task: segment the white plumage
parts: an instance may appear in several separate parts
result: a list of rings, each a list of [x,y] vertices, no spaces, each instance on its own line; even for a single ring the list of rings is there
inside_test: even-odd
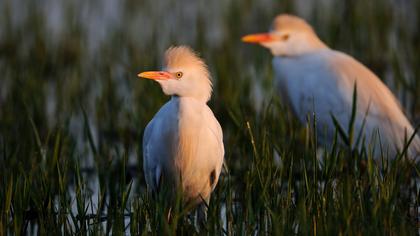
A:
[[[165,71],[156,71],[139,73],[140,77],[156,80],[161,86],[165,94],[172,96],[170,100],[163,106],[146,127],[143,139],[143,151],[144,171],[147,185],[152,192],[167,191],[171,192],[168,201],[173,201],[173,194],[180,190],[185,204],[196,205],[202,203],[203,198],[208,203],[210,196],[216,185],[221,171],[224,155],[223,136],[221,127],[210,108],[206,104],[211,95],[211,82],[209,73],[205,64],[190,48],[184,46],[168,48],[165,55]]]
[[[357,85],[357,106],[354,130],[356,136],[361,132],[365,139],[365,145],[374,144],[377,156],[381,150],[393,157],[404,145],[404,141],[409,139],[414,131],[412,126],[404,114],[395,96],[376,75],[363,65],[352,57],[341,52],[330,49],[320,40],[310,26],[303,20],[297,17],[289,15],[280,15],[274,19],[272,30],[268,33],[249,35],[244,37],[243,41],[251,43],[257,43],[269,49],[274,56],[273,65],[276,74],[275,83],[281,95],[287,102],[301,122],[306,122],[306,116],[314,112],[316,116],[318,133],[324,142],[330,144],[336,129],[331,116],[335,117],[346,131],[350,121],[352,111],[354,86]],[[410,146],[409,151],[410,156],[414,158],[420,154],[420,138],[416,136]]]

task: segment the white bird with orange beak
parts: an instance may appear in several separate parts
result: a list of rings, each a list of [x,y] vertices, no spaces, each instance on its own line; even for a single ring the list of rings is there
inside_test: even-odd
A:
[[[163,191],[167,193],[168,201],[174,201],[175,194],[180,192],[184,204],[193,207],[201,203],[200,211],[205,215],[205,204],[209,203],[211,193],[216,186],[222,168],[224,157],[223,135],[221,127],[210,108],[206,104],[210,99],[212,91],[211,77],[204,61],[195,54],[188,46],[170,47],[165,54],[165,64],[164,71],[149,71],[138,74],[139,77],[154,80],[160,84],[164,93],[172,97],[158,112],[146,127],[143,139],[143,159],[145,179],[149,189],[156,193]]]
[[[375,146],[376,156],[382,151],[392,157],[402,150],[406,140],[410,139],[415,131],[401,109],[399,103],[393,94],[379,78],[365,66],[350,56],[341,52],[333,50],[320,40],[310,25],[302,19],[293,15],[282,14],[275,18],[270,32],[266,33],[246,35],[241,40],[248,43],[256,43],[270,50],[274,57],[273,62],[276,86],[284,100],[288,103],[295,114],[302,123],[306,122],[307,115],[315,114],[319,137],[324,143],[331,144],[336,130],[336,126],[333,121],[333,116],[346,131],[350,124],[352,112],[354,87],[357,87],[357,100],[356,104],[354,128],[355,138],[359,133],[365,141],[355,148],[359,148],[364,144],[367,148],[370,143]],[[409,156],[414,158],[420,154],[420,138],[415,135],[408,149]]]

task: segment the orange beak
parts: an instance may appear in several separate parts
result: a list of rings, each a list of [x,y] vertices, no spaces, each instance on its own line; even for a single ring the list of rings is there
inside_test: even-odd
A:
[[[164,71],[145,71],[147,72],[142,72],[138,74],[138,77],[147,79],[158,80],[166,80],[171,78],[172,76],[172,74],[168,72]]]
[[[242,41],[246,43],[257,43],[270,42],[275,40],[273,36],[272,37],[270,33],[260,33],[256,34],[253,34],[247,35],[243,37],[242,36]]]

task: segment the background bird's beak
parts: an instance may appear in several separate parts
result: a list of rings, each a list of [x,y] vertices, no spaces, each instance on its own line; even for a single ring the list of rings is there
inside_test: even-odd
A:
[[[273,38],[270,33],[260,33],[258,34],[253,34],[247,35],[243,37],[242,36],[242,41],[248,43],[257,43],[270,42],[274,40],[274,36]]]
[[[164,71],[149,71],[145,72],[142,72],[138,74],[138,77],[147,79],[158,80],[163,80],[170,79],[172,76],[172,74],[168,72]]]

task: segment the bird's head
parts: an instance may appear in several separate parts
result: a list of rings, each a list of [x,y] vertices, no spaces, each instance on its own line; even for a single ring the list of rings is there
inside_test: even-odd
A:
[[[165,51],[165,59],[164,70],[160,71],[149,71],[140,73],[137,75],[141,78],[151,79],[156,81],[161,85],[163,92],[167,95],[174,95],[182,97],[191,97],[206,102],[210,99],[212,91],[212,84],[210,74],[204,61],[190,48],[186,46],[179,46],[175,47],[171,47]]]
[[[268,33],[251,34],[243,37],[241,41],[248,43],[256,43],[269,49],[274,56],[295,56],[311,52],[315,50],[327,47],[318,37],[310,25],[302,19],[298,17],[286,14],[280,14],[274,20],[271,28]]]

